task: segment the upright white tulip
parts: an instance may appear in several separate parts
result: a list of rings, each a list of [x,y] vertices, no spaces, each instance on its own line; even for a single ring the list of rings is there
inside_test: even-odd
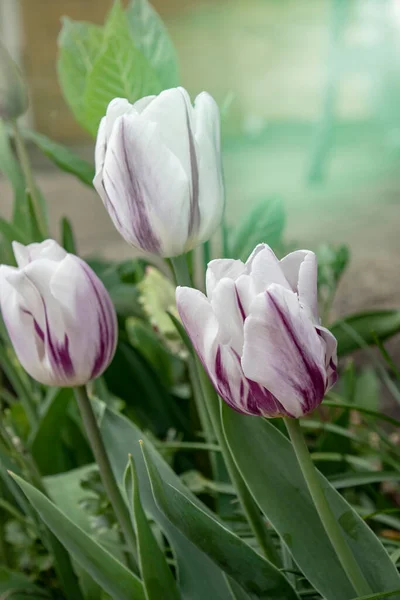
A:
[[[117,338],[117,323],[115,311],[109,295],[102,283],[87,264],[76,256],[68,253],[52,239],[26,246],[13,242],[13,248],[18,267],[0,266],[0,305],[4,321],[19,361],[28,373],[42,384],[66,387],[82,385],[101,374],[113,359]]]
[[[271,417],[287,416],[297,418],[314,410],[321,402],[326,392],[336,382],[336,338],[320,324],[317,301],[317,261],[314,253],[304,250],[293,252],[279,261],[268,245],[260,244],[244,264],[239,260],[214,260],[209,263],[206,278],[207,296],[194,289],[183,287],[177,289],[177,306],[185,328],[218,393],[231,406],[241,413]]]
[[[197,96],[193,107],[188,94],[182,87],[164,91],[159,95],[142,98],[132,105],[125,99],[116,98],[109,104],[106,115],[100,123],[95,152],[96,172],[94,184],[116,228],[128,243],[135,247],[156,255],[171,257],[184,253],[210,238],[222,219],[224,200],[220,148],[220,127],[218,106],[206,91]]]

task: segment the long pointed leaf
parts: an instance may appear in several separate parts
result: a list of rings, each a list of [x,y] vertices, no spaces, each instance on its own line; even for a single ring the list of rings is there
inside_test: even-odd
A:
[[[234,459],[257,503],[285,542],[299,567],[310,581],[327,600],[345,600],[353,597],[354,593],[329,541],[312,501],[299,467],[291,443],[273,425],[260,418],[239,415],[224,404],[222,413],[225,432]],[[321,474],[321,481],[331,507],[341,526],[348,543],[373,591],[388,591],[399,587],[400,578],[388,555],[376,536],[359,516]]]
[[[179,600],[179,594],[171,571],[151,529],[141,503],[139,488],[139,484],[132,458],[130,455],[124,479],[124,485],[130,506],[131,513],[137,536],[140,568],[147,600]]]
[[[123,565],[116,560],[113,556],[97,543],[67,517],[49,500],[39,491],[17,475],[11,474],[47,526],[77,561],[115,600],[145,600],[143,586],[140,580]]]
[[[179,528],[182,533],[198,547],[205,552],[231,577],[238,582],[253,600],[295,600],[298,596],[284,575],[275,566],[253,550],[237,536],[214,518],[191,501],[183,491],[178,490],[171,485],[164,483],[144,443],[142,449],[155,500],[161,511]]]

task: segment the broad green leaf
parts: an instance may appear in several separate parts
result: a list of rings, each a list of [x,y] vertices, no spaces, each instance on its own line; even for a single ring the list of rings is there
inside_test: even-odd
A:
[[[86,127],[92,134],[96,133],[101,119],[105,114],[109,102],[116,97],[126,98],[132,103],[144,96],[160,93],[162,87],[154,70],[143,54],[135,47],[126,16],[118,1],[114,6],[104,28],[103,50],[95,62],[87,80],[87,85],[84,98]]]
[[[339,356],[344,356],[366,345],[371,345],[375,343],[374,334],[381,340],[385,340],[400,331],[400,311],[396,310],[382,310],[378,311],[371,311],[352,315],[337,321],[330,326],[330,330],[334,334],[338,341],[338,352]]]
[[[64,514],[79,527],[89,534],[91,531],[89,513],[83,510],[81,504],[82,500],[95,497],[94,493],[90,490],[83,489],[80,482],[88,476],[93,471],[97,468],[93,463],[80,468],[71,470],[67,472],[45,477],[44,482],[48,493],[51,499]]]
[[[284,575],[271,563],[262,557],[209,513],[198,506],[188,497],[188,493],[164,482],[159,473],[145,444],[141,444],[152,488],[153,495],[158,507],[177,528],[192,542],[212,559],[225,573],[238,582],[252,599],[273,600],[271,599],[290,600],[299,598]]]
[[[4,566],[0,566],[0,597],[5,600],[9,598],[11,600],[42,600],[47,598],[51,598],[50,594],[32,583],[28,577],[20,573],[13,572]]]
[[[234,459],[257,503],[286,544],[296,563],[317,590],[328,600],[348,599],[354,596],[351,586],[335,554],[314,506],[290,442],[276,427],[261,418],[240,415],[224,404],[222,410],[225,433]],[[377,537],[344,499],[321,474],[321,481],[332,509],[342,528],[344,535],[373,591],[387,591],[399,587],[400,578],[389,557]]]
[[[174,578],[165,557],[158,544],[152,531],[141,503],[138,479],[133,462],[132,457],[130,456],[124,478],[124,485],[130,508],[131,515],[137,537],[140,568],[147,600],[179,600],[179,595]]]
[[[81,158],[67,147],[54,141],[42,134],[28,129],[24,129],[23,134],[26,139],[32,142],[53,162],[62,170],[72,174],[88,186],[92,186],[95,170],[93,165]]]
[[[178,583],[183,600],[202,600],[207,599],[232,600],[223,572],[211,561],[209,557],[194,546],[161,512],[157,507],[154,501],[146,469],[140,447],[139,441],[143,440],[163,480],[178,489],[184,489],[178,477],[150,444],[146,437],[134,424],[124,417],[110,410],[103,403],[98,403],[97,407],[100,414],[100,428],[117,481],[122,482],[126,465],[127,455],[132,454],[139,482],[141,502],[146,513],[153,518],[167,537],[177,561]],[[193,502],[200,503],[197,499],[192,497]]]
[[[70,553],[104,590],[117,600],[145,600],[142,583],[137,577],[67,517],[49,500],[42,493],[18,476],[13,475],[13,477],[44,522]]]
[[[99,26],[83,22],[76,22],[64,17],[62,23],[62,28],[58,40],[59,51],[58,68],[59,81],[65,98],[77,120],[83,127],[87,128],[85,117],[85,101],[84,101],[88,78],[92,71],[95,62],[101,52],[104,36],[103,29]]]
[[[135,45],[147,59],[156,72],[159,80],[164,89],[175,87],[179,85],[179,77],[176,52],[167,30],[163,22],[148,0],[131,0],[130,4],[126,12]]]
[[[281,242],[283,232],[285,224],[285,212],[281,198],[277,197],[273,197],[268,199],[264,199],[253,207],[244,217],[240,225],[231,231],[229,238],[229,252],[231,257],[238,258],[245,262],[257,244],[264,242],[274,248],[278,247]]]
[[[73,397],[71,388],[52,389],[45,406],[38,425],[33,432],[31,442],[31,452],[39,468],[42,475],[50,475],[69,469],[72,465],[62,441],[61,432],[70,402]],[[49,451],[49,443],[51,443],[51,451]]]
[[[72,225],[69,219],[63,216],[61,223],[61,233],[62,245],[66,251],[73,254],[77,254],[77,248],[75,238],[73,231]]]

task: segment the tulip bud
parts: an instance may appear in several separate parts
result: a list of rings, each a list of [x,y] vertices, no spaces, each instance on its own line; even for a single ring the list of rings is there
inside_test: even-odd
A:
[[[28,107],[28,100],[26,88],[19,68],[13,60],[3,45],[0,42],[0,118],[7,120],[15,119],[25,113]]]
[[[115,311],[108,293],[99,279],[84,261],[68,253],[53,240],[47,240],[41,243],[34,243],[27,246],[14,242],[13,246],[18,268],[2,265],[0,269],[0,305],[4,321],[19,361],[25,369],[33,378],[46,385],[70,387],[84,384],[103,373],[113,358],[117,337],[117,324]]]
[[[337,376],[336,338],[320,324],[317,302],[317,261],[314,253],[304,250],[294,252],[279,261],[268,245],[260,244],[244,264],[239,260],[214,260],[209,263],[206,276],[207,296],[196,290],[184,287],[177,288],[177,306],[185,328],[218,394],[234,409],[245,414],[273,417],[286,416],[297,418],[314,410],[322,401],[325,394],[335,383]]]
[[[109,104],[106,115],[101,121],[98,133],[95,153],[96,171],[94,184],[116,228],[128,243],[135,247],[159,256],[170,257],[182,254],[209,239],[222,220],[224,198],[220,150],[219,112],[216,104],[210,95],[204,92],[196,97],[194,108],[186,91],[182,87],[164,91],[160,95],[143,98],[132,105],[125,99],[115,99]]]

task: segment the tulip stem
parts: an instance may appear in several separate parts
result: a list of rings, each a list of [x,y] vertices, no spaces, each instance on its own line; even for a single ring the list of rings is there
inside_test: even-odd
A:
[[[300,467],[317,511],[328,536],[340,562],[352,585],[357,595],[362,596],[370,594],[372,591],[353,554],[344,536],[341,528],[334,515],[326,497],[319,474],[313,463],[305,441],[302,432],[299,420],[290,418],[285,418],[286,426]]]
[[[79,386],[74,389],[81,416],[100,474],[102,481],[120,527],[130,552],[134,559],[136,568],[137,560],[137,547],[136,538],[131,521],[128,509],[125,503],[112,470],[111,466],[101,435],[93,409],[85,386]]]
[[[195,367],[195,373],[191,384],[199,388],[206,411],[199,410],[199,414],[207,441],[213,440],[214,435],[220,447],[229,476],[234,486],[248,521],[261,549],[268,560],[276,565],[280,565],[280,558],[260,511],[249,491],[234,461],[228,446],[222,426],[220,410],[220,401],[205,371],[193,350]],[[191,287],[192,285],[187,263],[186,256],[182,255],[171,259],[177,284]]]
[[[221,449],[229,476],[234,486],[243,509],[252,530],[261,549],[268,560],[277,566],[280,566],[281,561],[278,553],[266,524],[263,519],[262,514],[249,491],[235,463],[229,448],[222,425],[221,414],[221,401],[218,397],[200,361],[196,357],[196,364],[203,394],[204,399],[216,436],[218,442]]]

